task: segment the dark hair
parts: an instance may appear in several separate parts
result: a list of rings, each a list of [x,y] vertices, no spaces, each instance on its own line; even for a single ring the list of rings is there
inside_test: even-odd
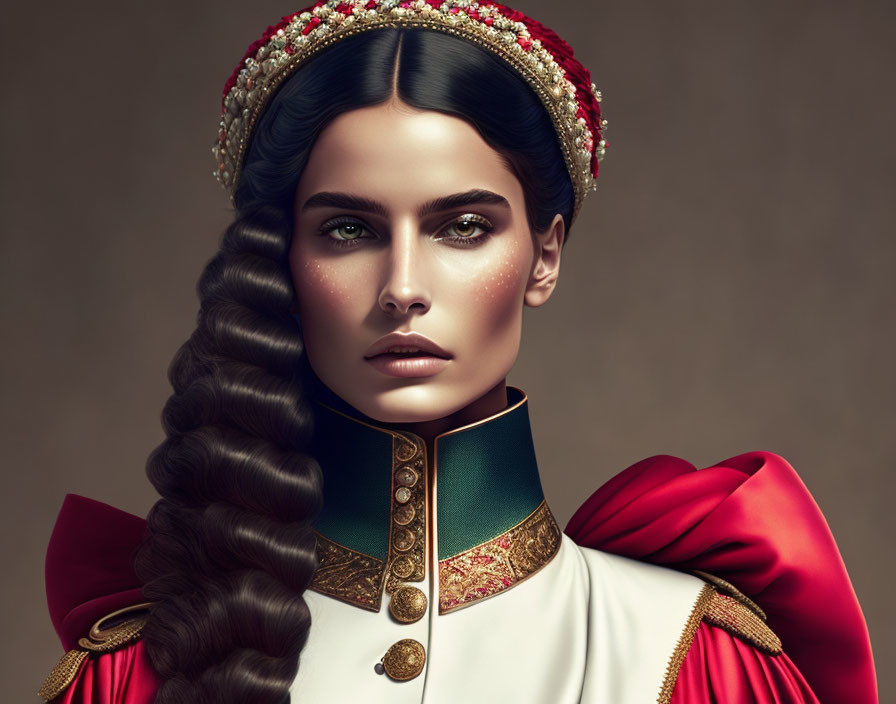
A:
[[[559,212],[570,226],[574,192],[549,115],[527,84],[497,57],[467,41],[433,30],[385,28],[364,32],[333,45],[299,69],[284,83],[256,126],[235,196],[237,219],[226,229],[220,251],[208,262],[198,284],[200,308],[196,330],[175,356],[168,372],[173,391],[161,415],[167,438],[148,458],[147,474],[161,496],[148,515],[149,534],[135,561],[146,598],[156,602],[144,632],[147,652],[162,684],[156,698],[157,704],[211,702],[282,703],[298,671],[299,655],[308,637],[310,617],[303,595],[316,569],[313,523],[322,502],[321,471],[309,451],[313,420],[308,396],[315,379],[307,363],[301,336],[289,310],[296,301],[287,258],[292,235],[293,203],[298,180],[318,134],[331,119],[343,112],[383,102],[391,97],[397,66],[397,95],[410,106],[456,115],[470,122],[503,157],[522,183],[530,228],[542,232]]]

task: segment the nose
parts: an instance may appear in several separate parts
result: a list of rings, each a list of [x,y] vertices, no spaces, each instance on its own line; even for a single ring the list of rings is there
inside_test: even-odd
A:
[[[431,300],[417,228],[410,222],[396,229],[392,236],[388,250],[384,283],[378,298],[379,307],[389,315],[402,316],[413,312],[424,313],[430,309]]]

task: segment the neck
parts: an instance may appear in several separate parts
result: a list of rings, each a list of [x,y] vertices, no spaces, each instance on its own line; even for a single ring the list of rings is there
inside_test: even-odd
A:
[[[425,422],[384,424],[383,426],[394,430],[410,432],[422,438],[426,444],[428,457],[434,457],[434,439],[439,435],[451,430],[469,425],[496,414],[505,409],[508,404],[506,388],[506,380],[502,379],[498,384],[481,397],[459,410],[446,416]]]

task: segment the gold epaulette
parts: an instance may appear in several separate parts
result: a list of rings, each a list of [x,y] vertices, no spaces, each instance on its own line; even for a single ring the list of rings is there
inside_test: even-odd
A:
[[[104,653],[113,651],[139,638],[147,619],[151,603],[143,603],[124,608],[107,615],[96,622],[89,631],[88,636],[79,640],[78,647],[65,653],[54,668],[38,691],[38,695],[49,702],[57,697],[72,683],[84,662],[91,653]]]
[[[702,619],[736,636],[765,652],[775,656],[783,651],[781,641],[766,623],[766,614],[759,606],[727,581],[703,571],[695,570],[695,574],[715,588],[712,597],[706,601]]]
[[[781,641],[765,622],[766,616],[762,609],[730,583],[706,572],[694,570],[694,574],[706,582],[700,592],[679,640],[668,663],[665,676],[657,702],[661,704],[669,704],[682,666],[687,656],[701,622],[705,622],[718,627],[763,651],[775,656],[782,652]]]

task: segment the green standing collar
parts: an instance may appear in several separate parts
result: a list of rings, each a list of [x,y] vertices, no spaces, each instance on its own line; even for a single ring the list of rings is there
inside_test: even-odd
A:
[[[426,466],[434,462],[438,548],[438,560],[446,559],[502,534],[525,519],[544,499],[532,438],[526,395],[518,389],[508,386],[508,408],[477,423],[444,433],[435,439],[435,458],[424,458]],[[321,466],[324,479],[324,505],[314,527],[327,538],[366,555],[385,560],[388,554],[392,497],[393,452],[396,435],[423,442],[411,433],[387,429],[322,404],[317,405],[315,455]]]
[[[404,603],[411,592],[422,605],[427,599],[412,583],[423,581],[432,570],[437,572],[440,615],[505,591],[539,570],[557,553],[561,540],[560,530],[544,499],[531,433],[526,396],[522,391],[508,386],[508,407],[481,421],[438,435],[434,440],[434,457],[429,458],[423,439],[412,433],[376,425],[337,399],[317,405],[313,452],[323,472],[323,508],[316,521],[318,567],[310,589],[362,608],[378,612],[385,592],[393,597],[389,607]],[[430,560],[433,518],[437,543],[436,561]],[[405,595],[396,603],[395,594]]]

